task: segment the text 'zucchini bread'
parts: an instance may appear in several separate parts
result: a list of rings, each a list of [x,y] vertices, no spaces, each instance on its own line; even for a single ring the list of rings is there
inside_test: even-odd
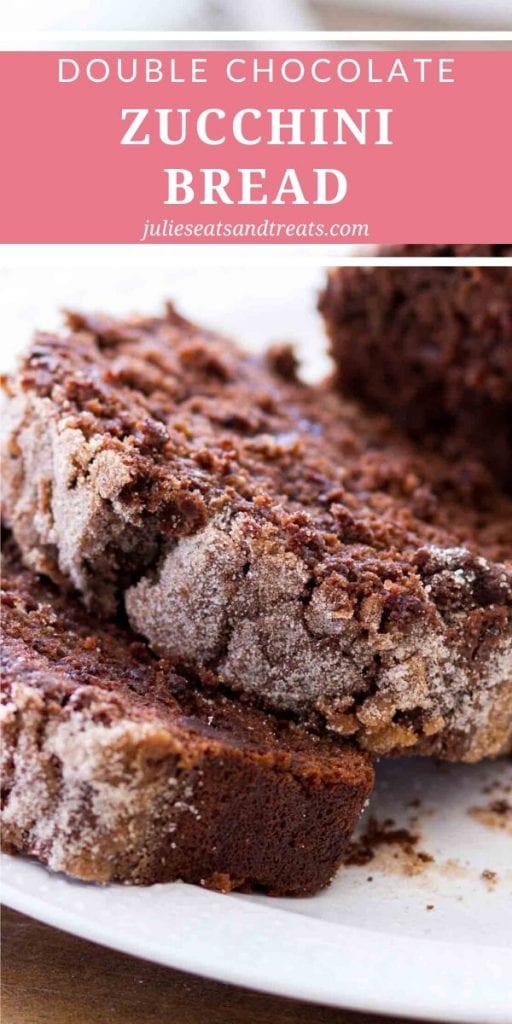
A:
[[[245,354],[229,342],[182,320],[170,306],[163,317],[116,321],[100,316],[69,315],[67,334],[36,336],[15,378],[8,383],[10,403],[5,445],[5,512],[28,566],[78,590],[87,606],[110,616],[123,604],[133,629],[146,637],[155,652],[195,672],[204,684],[246,694],[258,706],[291,714],[316,730],[327,726],[376,754],[408,751],[470,761],[508,751],[512,744],[512,501],[501,496],[486,473],[471,462],[452,463],[422,451],[395,433],[387,418],[370,416],[325,386],[307,386],[296,380],[291,352],[276,349],[266,358]]]

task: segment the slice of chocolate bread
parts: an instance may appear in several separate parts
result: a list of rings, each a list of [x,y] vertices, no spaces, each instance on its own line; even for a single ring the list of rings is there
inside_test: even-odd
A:
[[[373,784],[370,759],[343,742],[309,735],[292,723],[245,707],[219,694],[203,694],[167,662],[156,658],[125,626],[97,624],[75,599],[42,582],[21,566],[11,541],[6,543],[3,568],[2,799],[2,835],[4,848],[33,855],[53,869],[93,882],[123,881],[140,884],[181,879],[224,890],[255,887],[274,894],[306,895],[329,883]]]
[[[156,652],[194,670],[209,682],[249,696],[258,705],[293,714],[315,728],[327,725],[376,753],[410,751],[468,760],[500,754],[512,744],[512,573],[512,506],[477,467],[451,464],[434,455],[425,456],[395,433],[386,419],[367,416],[325,387],[306,387],[295,381],[289,352],[272,352],[271,365],[180,319],[171,308],[165,317],[116,322],[100,317],[72,316],[67,336],[37,336],[11,388],[4,473],[6,514],[29,566],[79,590],[87,604],[111,615],[122,601],[134,629],[147,638]]]
[[[403,267],[342,268],[331,271],[320,302],[337,368],[337,383],[345,395],[365,401],[371,408],[391,414],[398,426],[432,450],[443,450],[447,457],[481,460],[508,491],[512,490],[512,267],[471,267],[407,266]],[[482,256],[512,255],[512,246],[407,246],[385,251],[388,255],[466,256],[477,253]]]

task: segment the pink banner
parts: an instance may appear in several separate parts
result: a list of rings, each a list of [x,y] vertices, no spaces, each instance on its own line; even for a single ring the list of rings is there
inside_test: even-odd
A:
[[[380,52],[331,50],[323,52],[206,51],[196,52],[5,53],[0,56],[0,83],[3,99],[3,185],[0,197],[0,238],[1,242],[196,243],[498,243],[512,240],[511,164],[508,107],[512,89],[512,52]]]

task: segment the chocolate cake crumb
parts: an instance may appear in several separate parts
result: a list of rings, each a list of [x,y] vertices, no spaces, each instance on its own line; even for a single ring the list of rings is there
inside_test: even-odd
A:
[[[489,806],[490,811],[496,814],[501,815],[505,815],[509,814],[512,810],[512,805],[508,801],[504,799],[495,800],[490,803]]]
[[[481,877],[482,881],[486,884],[488,891],[492,891],[495,887],[498,881],[498,876],[496,872],[488,869],[486,869],[481,872]]]
[[[299,383],[299,362],[293,345],[288,343],[275,343],[268,348],[267,353],[267,361],[271,370],[286,381],[295,383]]]
[[[504,831],[512,835],[512,804],[506,799],[497,799],[489,801],[486,806],[474,806],[469,809],[469,815],[481,824],[490,829]]]
[[[423,863],[433,863],[435,858],[431,855],[424,851],[417,851],[416,854],[417,858]]]
[[[411,833],[405,828],[396,828],[393,819],[386,819],[380,823],[375,817],[370,816],[363,832],[356,838],[350,841],[343,859],[346,866],[362,866],[370,862],[374,859],[377,850],[384,845],[395,845],[401,848],[408,855],[412,854],[417,855],[415,847],[419,840],[419,836]]]

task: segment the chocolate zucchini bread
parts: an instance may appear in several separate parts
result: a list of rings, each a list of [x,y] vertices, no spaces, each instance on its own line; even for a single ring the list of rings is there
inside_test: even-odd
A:
[[[481,460],[506,490],[512,490],[512,266],[494,267],[408,267],[341,268],[331,271],[320,302],[337,368],[337,384],[344,393],[392,416],[396,423],[426,447],[444,450],[446,457]],[[385,251],[393,255],[471,255],[475,250],[467,246],[407,246]],[[512,255],[512,246],[486,246],[480,256]]]
[[[373,783],[369,757],[334,739],[311,736],[289,721],[264,714],[218,694],[202,694],[190,679],[166,661],[157,658],[124,625],[97,623],[75,599],[40,581],[22,566],[11,541],[5,547],[3,571],[2,834],[5,849],[34,855],[52,868],[86,880],[143,883],[183,879],[221,890],[256,887],[277,894],[306,895],[330,881]]]
[[[386,418],[366,415],[357,406],[341,400],[328,386],[308,387],[297,382],[290,351],[273,351],[266,362],[185,321],[170,307],[164,317],[118,321],[72,314],[63,336],[38,334],[8,389],[11,397],[5,445],[5,511],[28,566],[51,577],[61,587],[76,587],[88,607],[112,616],[123,605],[133,629],[147,639],[155,652],[194,673],[203,685],[245,695],[257,706],[290,714],[315,730],[332,729],[376,754],[408,751],[470,761],[512,749],[512,502],[501,496],[478,465],[448,462],[433,454],[427,456],[394,432]]]

